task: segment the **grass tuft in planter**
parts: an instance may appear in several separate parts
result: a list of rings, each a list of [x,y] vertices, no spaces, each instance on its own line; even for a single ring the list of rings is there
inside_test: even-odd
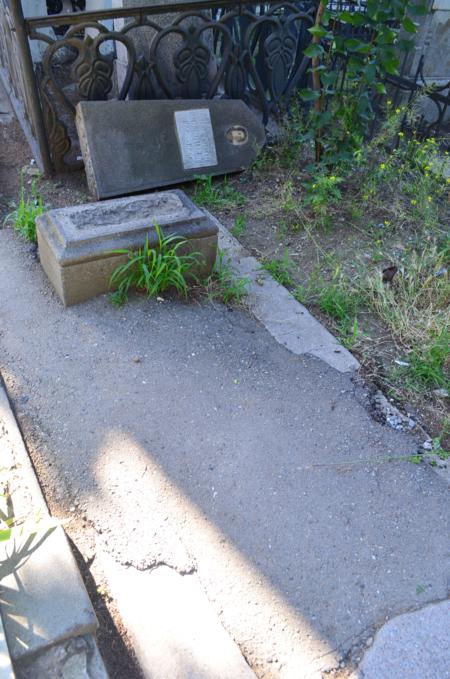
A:
[[[180,249],[188,242],[176,236],[164,236],[159,226],[155,224],[156,231],[158,238],[158,245],[154,248],[150,247],[147,235],[144,246],[136,251],[123,249],[114,251],[114,254],[124,254],[128,255],[128,261],[115,269],[110,279],[110,285],[118,288],[111,295],[111,302],[117,306],[123,305],[128,299],[128,294],[131,289],[143,290],[150,298],[171,289],[175,290],[178,294],[186,296],[188,289],[187,277],[196,282],[196,278],[192,271],[195,266],[199,264],[201,253],[181,254]]]

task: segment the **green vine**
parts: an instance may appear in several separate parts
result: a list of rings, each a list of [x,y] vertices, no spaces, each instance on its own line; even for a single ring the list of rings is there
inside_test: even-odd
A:
[[[372,104],[374,94],[386,94],[385,75],[398,75],[401,53],[412,48],[417,27],[414,18],[429,12],[424,0],[368,0],[364,7],[355,3],[352,11],[330,10],[328,0],[321,0],[318,5],[315,24],[309,31],[312,35],[312,41],[303,53],[311,59],[311,87],[300,90],[300,99],[312,104],[308,114],[305,137],[315,141],[315,160],[330,164],[351,159],[355,151],[360,149],[374,114]]]

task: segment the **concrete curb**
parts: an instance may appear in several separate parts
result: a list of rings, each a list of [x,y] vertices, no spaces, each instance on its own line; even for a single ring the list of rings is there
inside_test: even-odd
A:
[[[229,255],[237,276],[249,278],[251,282],[248,291],[246,302],[250,310],[274,338],[293,353],[299,355],[311,355],[320,359],[336,370],[343,373],[353,372],[359,369],[360,365],[356,358],[346,349],[339,342],[307,309],[296,300],[286,288],[275,281],[270,274],[262,269],[260,264],[255,258],[250,256],[240,244],[220,222],[208,211],[204,210],[217,225],[219,229],[219,247]]]
[[[388,621],[377,633],[372,647],[367,651],[358,669],[349,679],[448,679],[450,675],[450,601],[439,602],[415,611],[397,616]]]
[[[43,530],[33,538],[26,534],[12,546],[2,542],[1,561],[12,564],[11,568],[3,568],[6,572],[1,581],[1,593],[0,610],[9,651],[18,677],[32,676],[36,679],[43,679],[51,675],[39,671],[36,663],[41,655],[53,648],[60,664],[66,661],[57,646],[74,638],[91,637],[89,655],[100,658],[94,637],[98,624],[94,611],[63,530],[60,526],[51,532]],[[0,379],[0,455],[2,471],[6,471],[16,515],[24,516],[35,515],[38,511],[44,520],[49,517],[45,501],[8,399],[5,387]],[[94,679],[103,679],[108,677],[101,662],[102,671],[85,675]],[[32,666],[30,671],[22,672],[20,668]]]

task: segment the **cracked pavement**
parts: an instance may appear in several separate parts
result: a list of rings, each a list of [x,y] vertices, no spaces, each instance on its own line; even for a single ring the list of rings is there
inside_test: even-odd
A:
[[[64,512],[83,518],[97,529],[98,547],[119,563],[146,570],[163,563],[181,572],[195,571],[215,611],[257,675],[269,679],[297,679],[333,669],[390,617],[448,597],[449,548],[448,486],[430,467],[386,459],[411,455],[418,449],[414,438],[375,423],[362,403],[348,375],[340,374],[316,358],[296,356],[277,343],[249,313],[209,303],[151,302],[136,296],[122,309],[113,308],[105,297],[63,310],[29,248],[5,229],[0,232],[0,368],[48,498]]]

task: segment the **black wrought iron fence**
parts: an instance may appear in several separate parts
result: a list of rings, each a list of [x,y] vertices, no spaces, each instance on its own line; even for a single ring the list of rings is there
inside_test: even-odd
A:
[[[76,103],[81,99],[102,100],[112,97],[123,99],[157,99],[166,98],[209,99],[217,97],[242,99],[262,112],[264,121],[280,110],[305,77],[310,60],[302,54],[312,37],[307,29],[314,24],[315,3],[269,2],[256,5],[237,4],[226,0],[189,2],[94,12],[85,12],[27,20],[26,25],[31,41],[45,43],[46,47],[36,73],[52,161],[57,169],[79,168],[82,163],[78,156],[74,119]],[[41,28],[66,26],[64,36],[49,37]]]
[[[75,123],[76,104],[81,100],[187,98],[223,98],[242,99],[261,113],[264,121],[284,110],[297,90],[308,84],[310,60],[303,53],[312,38],[308,30],[314,23],[317,0],[291,1],[270,0],[257,4],[247,4],[233,0],[196,0],[157,5],[52,15],[23,19],[20,0],[0,0],[0,76],[7,87],[20,121],[39,164],[46,171],[79,169],[82,165]],[[450,101],[449,88],[429,93],[439,104],[438,125],[444,121]],[[419,72],[414,79],[391,79],[391,85],[401,90],[418,90],[420,77]],[[351,9],[355,4],[338,0],[334,3],[342,9]],[[355,31],[354,27],[344,24],[340,31]],[[32,50],[40,56],[33,61]]]

